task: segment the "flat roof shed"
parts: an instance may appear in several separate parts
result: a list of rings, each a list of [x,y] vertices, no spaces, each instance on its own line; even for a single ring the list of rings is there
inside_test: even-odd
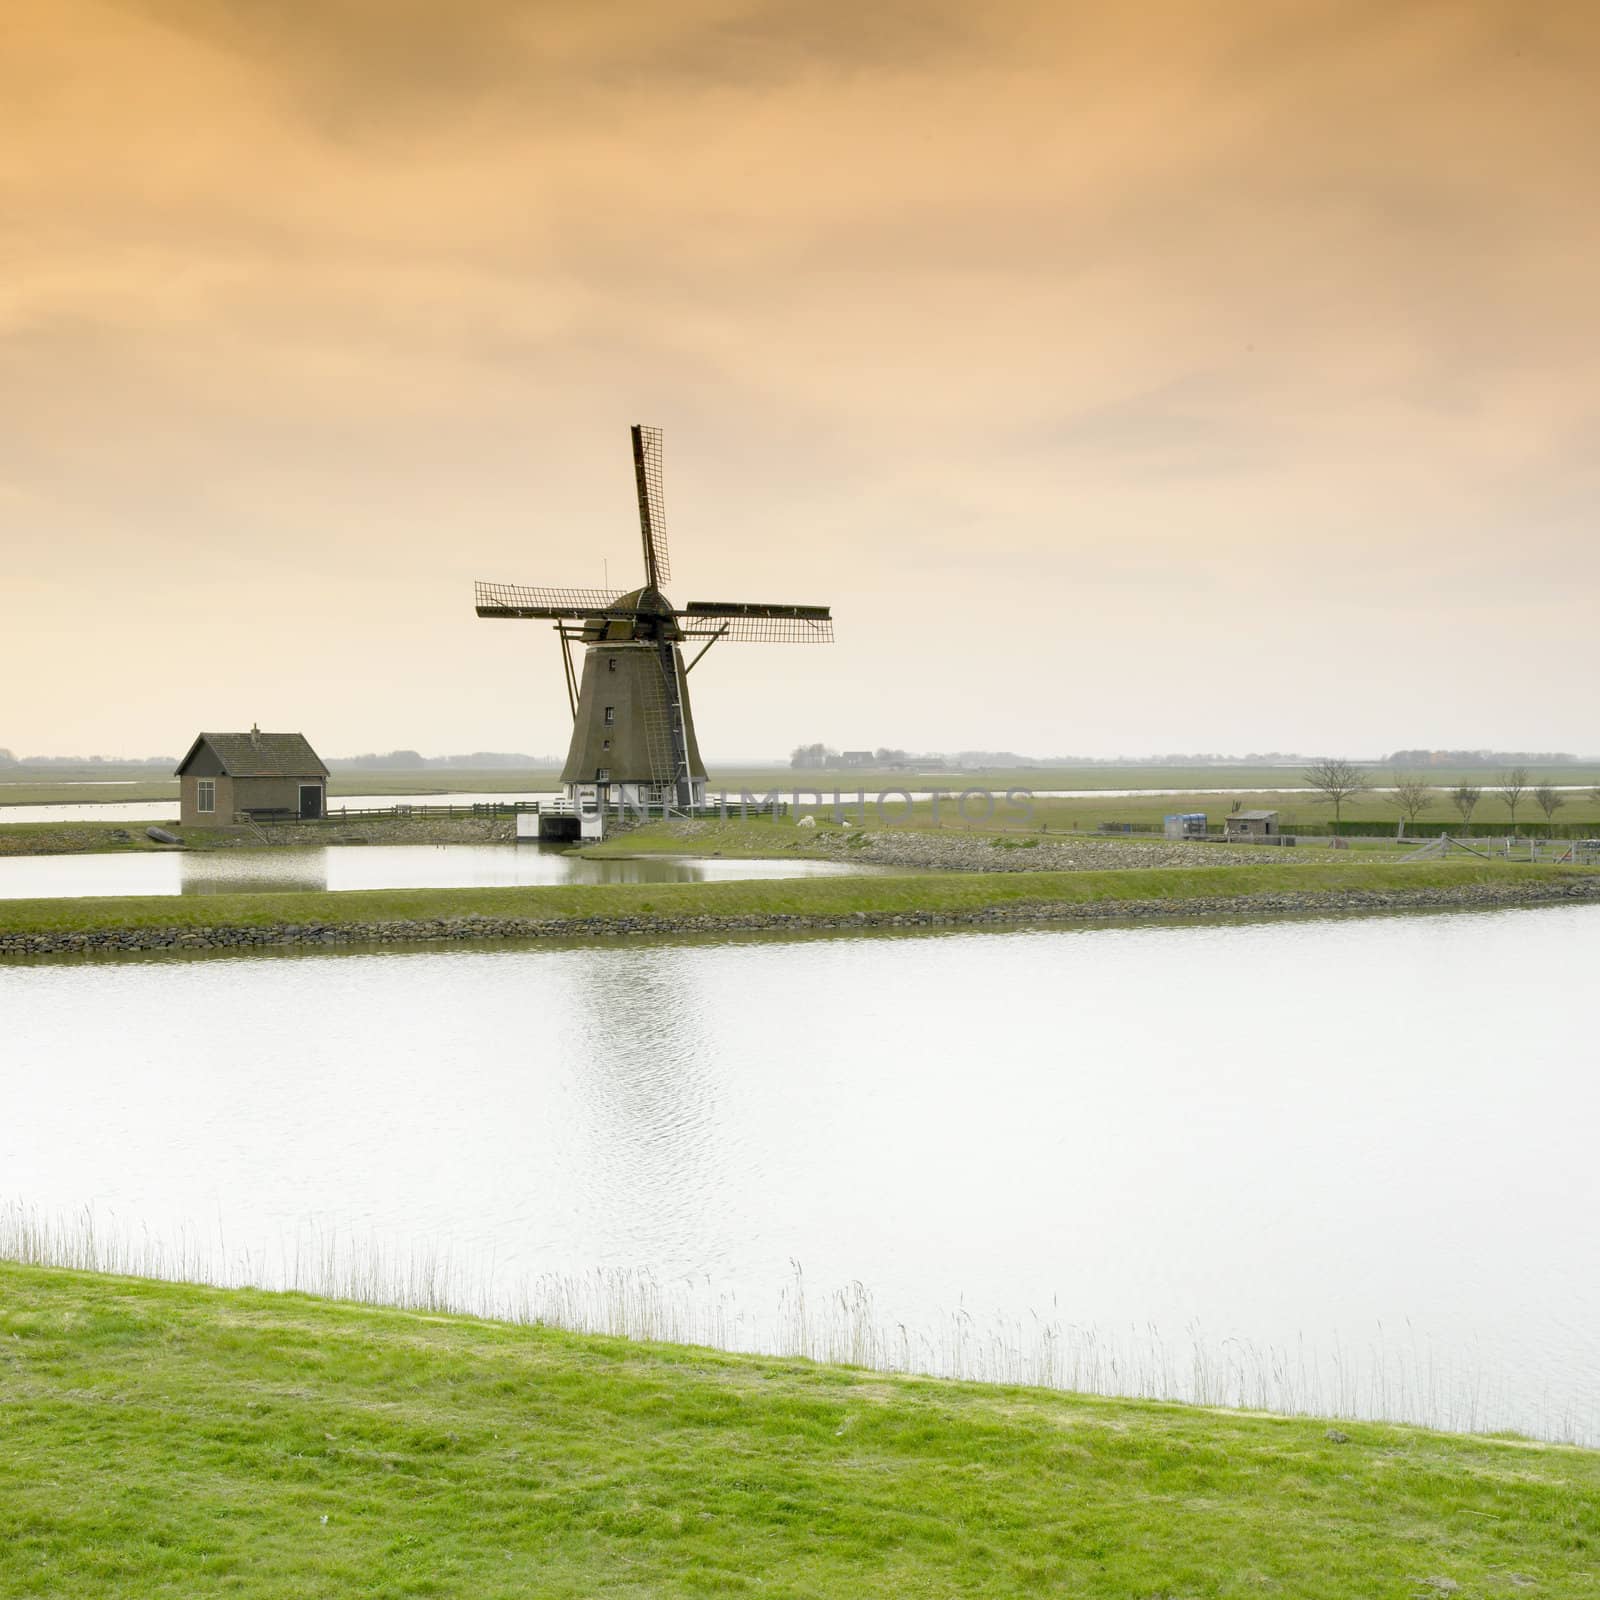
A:
[[[1226,819],[1226,832],[1232,836],[1273,836],[1279,832],[1278,820],[1279,814],[1276,810],[1257,810],[1231,812]]]

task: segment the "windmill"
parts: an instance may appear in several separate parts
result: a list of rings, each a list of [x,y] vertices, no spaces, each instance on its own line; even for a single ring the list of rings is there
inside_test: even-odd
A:
[[[828,606],[694,601],[676,609],[661,590],[671,576],[665,530],[660,429],[635,425],[631,437],[644,563],[644,586],[622,593],[607,589],[530,587],[484,582],[475,585],[478,617],[552,621],[561,641],[564,678],[575,727],[561,782],[573,801],[690,807],[705,803],[706,775],[697,744],[688,692],[688,674],[715,642],[832,643],[832,618]],[[581,672],[574,670],[573,645],[583,645]],[[702,641],[686,664],[683,647]]]

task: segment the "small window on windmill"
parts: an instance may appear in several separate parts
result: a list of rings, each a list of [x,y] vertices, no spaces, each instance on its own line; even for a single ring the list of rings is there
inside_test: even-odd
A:
[[[602,740],[602,750],[608,750],[611,748],[611,740],[608,738]]]
[[[611,657],[607,659],[607,671],[613,673],[617,671],[617,658]]]
[[[615,706],[606,706],[604,709],[604,721],[605,725],[614,725],[615,719]]]
[[[608,782],[610,777],[609,769],[605,768],[598,768],[596,774],[596,782],[601,783]]]

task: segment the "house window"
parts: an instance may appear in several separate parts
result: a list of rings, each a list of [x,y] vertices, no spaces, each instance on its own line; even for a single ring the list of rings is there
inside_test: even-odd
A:
[[[614,725],[615,719],[615,706],[605,706],[603,719],[605,725]]]
[[[613,673],[617,671],[617,658],[613,657],[607,659],[607,667],[608,671]]]
[[[199,779],[196,785],[196,808],[199,813],[213,813],[215,809],[215,779]]]

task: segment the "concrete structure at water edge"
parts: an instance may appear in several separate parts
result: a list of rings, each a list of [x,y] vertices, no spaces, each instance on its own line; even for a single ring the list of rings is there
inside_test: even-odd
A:
[[[175,771],[180,783],[180,825],[196,827],[228,827],[247,819],[270,820],[315,819],[325,816],[328,770],[302,733],[263,733],[255,726],[247,733],[200,733]]]
[[[1279,812],[1272,810],[1242,810],[1230,814],[1226,819],[1225,828],[1228,839],[1271,838],[1279,836]]]

